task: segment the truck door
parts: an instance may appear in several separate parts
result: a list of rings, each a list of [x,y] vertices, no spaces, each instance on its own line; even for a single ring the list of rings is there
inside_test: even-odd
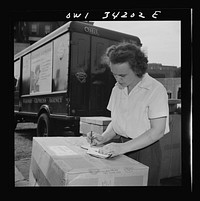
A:
[[[70,77],[70,98],[71,114],[74,115],[83,116],[88,115],[89,109],[89,92],[90,66],[90,36],[85,34],[73,32],[71,38],[71,56]]]
[[[110,71],[109,67],[101,62],[102,57],[105,52],[107,47],[116,42],[102,38],[94,36],[92,36],[91,53],[91,72],[90,93],[90,115],[101,115],[108,116],[107,106],[109,99],[111,90],[114,84],[114,79],[110,72]]]

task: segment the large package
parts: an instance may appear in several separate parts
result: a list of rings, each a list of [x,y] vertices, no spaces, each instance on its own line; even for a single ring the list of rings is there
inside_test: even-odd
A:
[[[122,155],[106,159],[98,158],[88,154],[86,149],[80,148],[88,144],[85,137],[81,136],[82,137],[33,137],[32,153],[31,160],[29,179],[30,186],[146,186],[148,178],[148,167],[124,155]]]

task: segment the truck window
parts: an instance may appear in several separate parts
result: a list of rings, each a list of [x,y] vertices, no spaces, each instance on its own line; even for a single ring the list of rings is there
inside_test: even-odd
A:
[[[113,44],[118,43],[115,41],[94,36],[92,37],[91,54],[91,79],[90,96],[91,94],[90,101],[90,108],[92,112],[97,113],[99,112],[99,114],[103,112],[105,109],[108,103],[109,98],[111,90],[114,85],[112,77],[109,77],[113,75],[111,75],[109,67],[103,63],[102,62],[102,58],[107,48],[108,47]]]
[[[19,89],[19,85],[20,71],[20,60],[18,60],[14,62],[14,87],[15,91],[18,91]]]
[[[23,65],[22,66],[22,95],[26,95],[30,93],[30,54],[27,54],[29,55],[24,56],[22,60]]]
[[[53,76],[52,87],[52,91],[60,91],[67,90],[68,76],[68,71],[69,53],[69,33],[66,34],[54,40],[54,49],[53,68]]]
[[[105,104],[106,90],[108,87],[109,86],[107,82],[109,80],[105,79],[105,78],[109,77],[106,75],[106,66],[101,64],[101,58],[104,53],[106,49],[109,45],[109,40],[97,37],[92,37],[91,56],[91,87],[90,91],[91,95],[90,99],[91,101],[91,107],[90,105],[91,110],[97,112],[102,110],[102,109],[106,107]]]

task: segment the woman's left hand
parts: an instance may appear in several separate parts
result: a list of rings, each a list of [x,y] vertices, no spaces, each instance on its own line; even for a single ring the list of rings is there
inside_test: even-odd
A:
[[[123,143],[110,143],[104,146],[99,149],[99,153],[104,154],[111,154],[111,158],[112,157],[123,154],[122,147],[123,149],[122,145],[123,147]]]

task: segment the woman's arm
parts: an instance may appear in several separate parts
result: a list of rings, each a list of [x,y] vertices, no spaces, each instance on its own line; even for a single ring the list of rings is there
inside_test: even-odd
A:
[[[160,118],[152,119],[150,120],[151,128],[145,132],[141,135],[136,138],[125,143],[124,144],[123,151],[124,153],[137,150],[148,146],[149,145],[150,145],[158,140],[163,137],[165,129],[166,121],[166,117],[164,117]]]
[[[104,146],[100,151],[100,153],[102,153],[106,154],[111,153],[113,157],[114,156],[137,150],[145,147],[152,144],[153,143],[160,139],[164,134],[166,122],[166,117],[162,117],[160,118],[152,119],[150,120],[151,128],[145,132],[141,135],[134,139],[126,142],[124,143],[111,143],[107,145]]]
[[[106,129],[103,134],[99,134],[94,132],[89,132],[87,135],[87,140],[90,144],[94,146],[104,144],[106,142],[107,142],[113,138],[116,134],[113,129],[112,126],[112,122],[110,122],[110,123]]]

